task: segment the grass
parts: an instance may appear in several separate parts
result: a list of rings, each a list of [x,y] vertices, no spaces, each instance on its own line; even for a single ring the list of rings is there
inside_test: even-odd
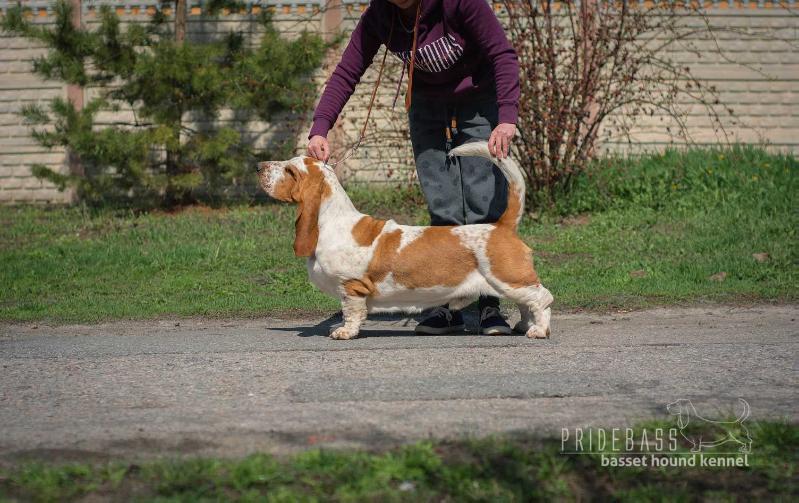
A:
[[[561,440],[519,436],[452,441],[423,442],[382,452],[312,450],[282,459],[260,453],[243,459],[206,459],[162,460],[138,464],[118,462],[97,465],[25,463],[0,471],[0,498],[30,501],[96,500],[181,501],[223,500],[272,501],[544,501],[563,499],[633,501],[700,501],[795,500],[799,492],[796,476],[799,458],[799,426],[775,421],[747,423],[753,442],[748,467],[602,467],[600,450],[587,455],[563,455]],[[636,439],[644,428],[651,434],[658,427],[667,432],[675,425],[663,422],[651,422],[636,428]],[[679,443],[674,458],[692,458],[685,443]],[[732,450],[723,444],[722,451]],[[677,429],[672,433],[680,439]]]
[[[556,297],[556,309],[605,309],[702,302],[792,302],[799,297],[797,230],[798,226],[799,162],[789,156],[771,155],[757,149],[738,149],[673,152],[636,159],[609,158],[597,163],[589,174],[578,180],[571,196],[535,218],[525,217],[520,232],[535,251],[538,274]],[[336,311],[339,303],[314,289],[308,282],[303,261],[292,256],[294,208],[269,204],[225,209],[189,208],[175,213],[155,212],[138,214],[82,208],[2,207],[0,218],[0,320],[15,321],[89,322],[112,319],[169,316],[245,316]],[[426,215],[418,190],[367,190],[362,187],[350,190],[357,207],[371,214],[395,218],[404,223],[425,223]],[[753,258],[754,253],[768,253],[764,263]]]

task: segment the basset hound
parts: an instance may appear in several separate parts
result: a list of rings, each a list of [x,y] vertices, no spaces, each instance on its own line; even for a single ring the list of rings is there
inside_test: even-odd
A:
[[[330,334],[333,339],[351,339],[357,337],[368,312],[418,312],[423,309],[446,304],[453,310],[464,308],[480,295],[506,297],[518,305],[522,319],[513,329],[532,338],[549,338],[552,295],[541,283],[533,265],[531,249],[518,237],[517,226],[522,215],[525,196],[524,178],[516,163],[509,158],[499,160],[490,155],[486,142],[472,142],[451,150],[451,156],[481,156],[497,164],[510,183],[507,209],[496,223],[455,226],[415,226],[401,225],[392,220],[379,220],[359,212],[354,206],[331,168],[320,161],[309,157],[296,157],[287,161],[259,162],[257,169],[261,186],[271,198],[299,205],[295,228],[294,252],[299,257],[306,257],[310,281],[324,292],[341,300],[344,323]]]

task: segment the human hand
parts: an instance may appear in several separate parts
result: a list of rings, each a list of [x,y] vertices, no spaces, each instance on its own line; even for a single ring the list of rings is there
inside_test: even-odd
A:
[[[500,159],[508,156],[509,151],[512,139],[516,132],[516,127],[514,124],[506,123],[500,123],[493,131],[488,141],[488,147],[490,154]]]
[[[326,138],[320,135],[315,135],[310,140],[307,149],[308,155],[325,162],[327,161],[330,155],[330,150],[328,142]]]

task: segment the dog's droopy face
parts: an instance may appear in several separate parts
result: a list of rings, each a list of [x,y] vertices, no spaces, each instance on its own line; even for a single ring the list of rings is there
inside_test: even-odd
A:
[[[308,157],[296,157],[287,161],[267,161],[259,163],[257,167],[258,176],[261,186],[268,195],[277,200],[298,204],[298,213],[295,226],[296,230],[294,248],[296,256],[312,256],[315,250],[318,238],[318,222],[319,210],[323,200],[330,196],[332,191],[329,182],[325,179],[324,168],[319,161]]]
[[[309,174],[309,166],[313,165],[318,169],[314,162],[308,158],[302,157],[296,157],[287,161],[267,161],[259,163],[257,167],[258,176],[261,186],[269,196],[280,201],[297,203],[304,183]]]

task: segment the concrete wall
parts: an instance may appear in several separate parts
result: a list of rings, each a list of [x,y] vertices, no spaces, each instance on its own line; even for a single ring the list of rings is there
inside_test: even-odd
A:
[[[762,144],[794,152],[799,151],[799,16],[768,2],[740,4],[708,3],[708,19],[716,31],[714,41],[697,37],[671,49],[670,57],[679,63],[691,66],[695,73],[720,90],[722,102],[734,111],[734,116],[723,116],[723,123],[731,141]],[[30,164],[41,163],[66,173],[70,168],[65,151],[41,149],[30,137],[29,130],[18,114],[22,106],[31,103],[45,104],[51,97],[68,95],[66,87],[57,82],[44,82],[31,73],[32,60],[44,51],[27,40],[0,34],[0,202],[67,202],[72,194],[58,192],[55,188],[30,176]],[[401,68],[396,59],[389,55],[377,101],[361,148],[346,161],[335,166],[340,175],[354,181],[384,182],[413,181],[415,177],[403,103],[404,83],[394,109],[392,105]],[[292,3],[270,0],[261,4],[250,4],[247,13],[222,15],[217,21],[200,17],[196,5],[189,17],[189,37],[205,37],[235,29],[258,34],[252,15],[262,8],[273,8],[278,29],[290,37],[303,29],[332,33],[339,29],[352,30],[366,4],[348,0],[298,2]],[[382,48],[330,135],[335,160],[341,158],[357,138],[383,53]],[[625,138],[612,138],[601,146],[608,151],[656,150],[683,141],[666,133],[666,121],[657,116],[639,119],[629,144]],[[699,144],[715,144],[721,139],[701,107],[686,101],[683,105],[692,138]],[[104,0],[107,4],[118,5],[118,13],[127,22],[145,22],[153,0],[143,0],[139,2]],[[254,123],[247,125],[247,132],[261,144],[285,132],[280,124]],[[31,8],[31,17],[38,23],[49,24],[53,19],[44,0],[22,2]],[[329,54],[324,65],[314,77],[321,90],[340,55],[340,49]],[[96,7],[101,3],[84,0],[83,23],[90,26],[96,22]],[[102,116],[105,121],[119,120],[124,114]],[[302,150],[307,132],[306,128],[298,133]],[[0,0],[0,11],[14,3]],[[93,90],[84,90],[88,99]]]

